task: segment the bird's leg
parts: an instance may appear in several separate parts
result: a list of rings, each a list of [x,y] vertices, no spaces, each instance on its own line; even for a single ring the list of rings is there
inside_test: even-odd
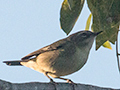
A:
[[[72,80],[64,78],[58,77],[57,78],[64,80],[66,80],[68,83],[72,84],[73,90],[77,90],[75,88],[75,84]]]
[[[44,75],[50,79],[50,83],[51,83],[55,86],[55,90],[57,90],[56,87],[56,82],[52,81],[54,80],[48,76],[48,73],[50,72],[46,72],[43,74],[46,74]]]
[[[45,72],[45,74],[44,72],[45,76],[49,78],[50,82],[55,83],[52,78],[51,79],[48,75],[49,72]]]
[[[74,82],[72,80],[64,78],[58,77],[57,78],[64,80],[65,80],[69,83],[73,84]]]

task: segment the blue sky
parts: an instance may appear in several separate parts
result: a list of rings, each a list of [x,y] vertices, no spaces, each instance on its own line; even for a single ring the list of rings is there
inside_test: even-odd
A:
[[[6,0],[1,0],[0,3],[0,79],[8,81],[15,83],[34,82],[49,82],[48,78],[41,73],[35,71],[26,67],[10,67],[2,63],[5,60],[18,60],[24,56],[34,51],[52,43],[60,39],[67,37],[67,36],[60,28],[60,24],[59,20],[60,16],[60,10],[63,0],[57,0],[59,1],[51,0],[33,0],[10,0],[12,1]],[[115,45],[112,45],[113,50],[110,50],[102,47],[101,46],[99,50],[95,51],[95,43],[94,43],[92,48],[87,62],[83,68],[77,72],[73,74],[64,77],[71,79],[76,83],[88,84],[95,85],[103,87],[120,88],[120,75],[118,71],[115,49]],[[75,26],[70,34],[85,29],[86,21],[90,13],[90,12],[86,4],[85,4],[80,16]],[[53,79],[57,82],[64,82],[63,80]]]

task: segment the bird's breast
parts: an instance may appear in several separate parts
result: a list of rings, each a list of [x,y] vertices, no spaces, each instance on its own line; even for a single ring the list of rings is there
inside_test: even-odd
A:
[[[60,52],[64,55],[60,56],[62,55],[57,56],[59,57],[55,59],[57,60],[54,60],[54,64],[52,66],[54,70],[55,72],[56,70],[56,76],[62,76],[71,74],[77,71],[83,67],[87,60],[88,56],[89,55],[85,53],[87,52],[83,50],[81,50],[78,48],[76,48],[76,50],[73,54],[69,55],[69,52],[67,55],[67,53],[64,54],[64,52],[66,52],[67,51]]]

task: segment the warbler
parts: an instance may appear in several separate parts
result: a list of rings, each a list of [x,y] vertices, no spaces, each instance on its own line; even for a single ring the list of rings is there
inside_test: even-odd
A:
[[[49,78],[51,82],[54,82],[52,78],[50,77],[62,79],[67,81],[69,83],[73,83],[72,80],[65,78],[60,77],[63,76],[71,74],[77,71],[83,67],[87,61],[89,54],[91,48],[93,43],[96,36],[102,32],[102,31],[97,32],[97,33],[89,31],[83,30],[85,31],[80,31],[71,35],[66,38],[62,39],[51,44],[42,48],[27,55],[20,60],[14,61],[6,61],[2,62],[8,64],[6,65],[15,66],[25,66],[33,69],[37,71],[42,73]]]

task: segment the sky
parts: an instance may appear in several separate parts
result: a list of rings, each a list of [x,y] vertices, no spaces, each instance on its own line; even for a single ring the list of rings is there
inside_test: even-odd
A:
[[[63,0],[57,0],[59,1],[51,0],[0,0],[0,79],[8,81],[14,83],[38,82],[49,82],[49,79],[41,73],[40,73],[29,68],[23,66],[19,67],[16,66],[12,67],[8,66],[3,63],[2,62],[6,60],[19,60],[24,56],[34,51],[52,43],[60,39],[67,37],[67,36],[62,30],[60,27],[60,10]],[[90,52],[89,57],[87,62],[82,69],[79,70],[79,71],[67,76],[64,76],[64,78],[68,78],[72,80],[73,82],[77,83],[94,85],[102,87],[117,88],[115,89],[120,88],[120,74],[118,70],[117,63],[116,53],[116,49],[115,45],[112,45],[112,50],[107,49],[101,46],[96,52],[95,48],[95,41]],[[85,29],[86,22],[90,12],[85,2],[83,9],[79,18],[70,34],[80,31]],[[59,82],[64,82],[66,81],[55,79],[54,80],[54,81]],[[120,39],[119,40],[119,47],[120,45]],[[119,33],[119,38],[120,38],[120,34]]]

